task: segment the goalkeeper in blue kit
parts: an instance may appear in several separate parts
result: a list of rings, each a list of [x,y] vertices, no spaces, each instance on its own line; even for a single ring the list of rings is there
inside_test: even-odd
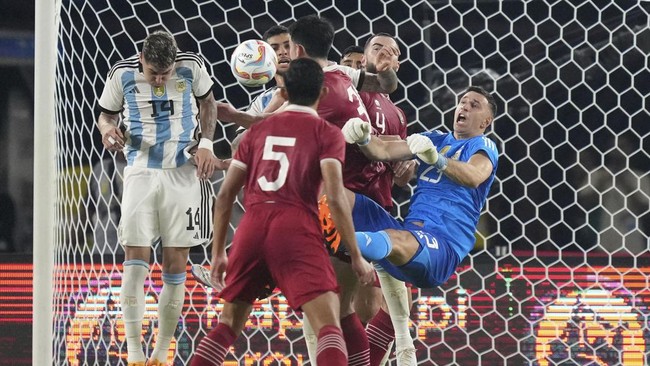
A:
[[[471,86],[463,93],[455,110],[452,133],[445,133],[437,130],[408,136],[406,141],[383,141],[370,135],[370,124],[359,119],[351,119],[342,129],[347,142],[358,144],[365,155],[374,160],[390,161],[411,159],[415,155],[420,164],[417,171],[417,186],[411,199],[410,210],[403,223],[399,222],[381,207],[365,196],[348,191],[348,197],[353,203],[353,217],[357,240],[363,256],[392,276],[421,288],[431,288],[446,282],[458,265],[474,247],[476,226],[496,173],[498,158],[498,153],[495,143],[483,134],[493,121],[496,113],[496,103],[492,95],[480,87]]]

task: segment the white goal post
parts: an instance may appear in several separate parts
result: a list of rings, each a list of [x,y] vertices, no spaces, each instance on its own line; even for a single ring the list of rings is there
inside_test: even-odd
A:
[[[103,150],[95,125],[98,98],[111,65],[138,52],[147,33],[163,27],[174,34],[181,49],[201,54],[216,82],[215,97],[243,109],[261,90],[239,86],[229,70],[230,53],[245,39],[259,38],[272,24],[288,25],[302,15],[318,14],[331,20],[337,33],[330,57],[335,62],[347,45],[362,45],[372,33],[385,32],[395,35],[401,50],[398,90],[390,96],[405,112],[410,134],[436,128],[450,130],[457,95],[470,85],[481,85],[496,95],[499,111],[489,137],[500,146],[499,170],[478,228],[475,250],[462,262],[453,278],[438,289],[415,290],[411,324],[420,364],[547,365],[588,360],[609,364],[641,364],[649,362],[650,272],[650,118],[649,107],[650,2],[640,1],[471,1],[407,0],[216,1],[212,0],[158,1],[37,1],[35,116],[34,256],[34,364],[105,365],[124,363],[125,346],[118,298],[123,254],[115,240],[122,162]],[[246,329],[227,358],[227,364],[308,364],[299,315],[290,310],[280,293],[256,304]],[[185,309],[169,355],[174,365],[186,365],[201,337],[211,328],[223,305],[211,293],[188,278]],[[155,255],[147,291],[147,311],[142,337],[149,353],[156,338],[155,302],[160,290],[160,257]],[[220,123],[215,136],[216,155],[227,157],[236,126]],[[416,180],[406,189],[394,189],[395,214],[403,218]],[[192,263],[207,263],[208,248],[198,248],[191,253]]]
[[[33,258],[33,286],[32,361],[33,365],[51,365],[53,360],[53,282],[55,234],[56,181],[56,147],[55,88],[57,31],[60,1],[41,1],[36,3],[35,22],[34,132],[34,173]]]

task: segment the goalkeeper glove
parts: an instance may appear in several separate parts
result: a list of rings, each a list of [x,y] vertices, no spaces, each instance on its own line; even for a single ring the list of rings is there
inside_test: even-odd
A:
[[[446,170],[447,164],[447,158],[439,155],[435,145],[433,143],[428,137],[418,134],[408,135],[406,141],[411,152],[424,162],[433,166],[442,171]]]
[[[359,145],[367,145],[370,140],[370,135],[371,127],[370,123],[366,122],[359,118],[355,117],[348,120],[344,126],[342,127],[342,131],[346,142],[351,144],[355,143]]]

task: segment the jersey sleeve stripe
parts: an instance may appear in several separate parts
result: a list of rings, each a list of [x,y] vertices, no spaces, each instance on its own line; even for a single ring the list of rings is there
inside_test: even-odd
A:
[[[99,107],[100,111],[106,114],[113,115],[118,114],[123,110],[117,111],[113,111],[105,108],[98,104],[98,109]]]
[[[232,159],[230,165],[233,166],[234,166],[245,171],[247,170],[247,165],[244,163],[238,160],[234,159]]]
[[[337,163],[342,166],[342,162],[339,160],[335,158],[325,158],[321,160],[320,163],[322,165],[326,163],[334,162]]]
[[[202,57],[197,54],[193,53],[194,52],[180,51],[182,52],[178,52],[176,57],[176,61],[193,61],[197,62],[200,66],[203,66],[205,62],[204,61]]]
[[[118,69],[125,68],[138,68],[139,64],[139,59],[136,59],[132,60],[130,59],[128,60],[121,61],[115,64],[111,69],[108,75],[109,78],[112,78],[114,74]]]
[[[213,90],[214,86],[214,82],[213,82],[208,91],[203,95],[199,96],[195,96],[197,100],[198,99],[203,99],[207,97]]]

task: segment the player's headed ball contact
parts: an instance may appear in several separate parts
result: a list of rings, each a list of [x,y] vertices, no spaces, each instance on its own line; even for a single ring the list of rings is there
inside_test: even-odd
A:
[[[231,70],[238,82],[246,86],[253,87],[264,85],[274,77],[277,69],[277,57],[275,52],[269,44],[261,40],[247,40],[236,47],[231,57]]]

